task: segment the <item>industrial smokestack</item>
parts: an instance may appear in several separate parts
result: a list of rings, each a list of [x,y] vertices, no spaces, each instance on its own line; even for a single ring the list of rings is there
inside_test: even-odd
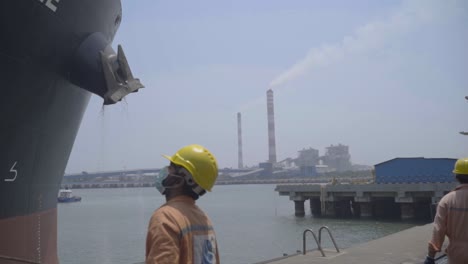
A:
[[[269,158],[269,162],[272,163],[276,163],[276,152],[275,133],[274,112],[273,92],[270,88],[267,92],[267,105],[268,127],[268,136]]]
[[[239,169],[243,168],[243,164],[242,147],[242,136],[241,119],[241,114],[239,111],[237,114],[238,132],[238,167]]]

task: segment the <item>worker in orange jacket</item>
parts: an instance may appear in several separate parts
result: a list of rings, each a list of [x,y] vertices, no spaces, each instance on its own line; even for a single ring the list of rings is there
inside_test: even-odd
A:
[[[438,204],[437,211],[434,221],[434,225],[432,238],[429,242],[428,249],[428,255],[424,263],[429,264],[435,263],[434,258],[435,254],[440,251],[446,235],[449,239],[449,244],[446,250],[449,264],[468,264],[468,157],[457,160],[453,172],[460,184],[451,192],[444,196]]]
[[[217,243],[212,223],[208,217],[195,203],[198,198],[212,189],[218,174],[218,169],[215,157],[205,148],[199,145],[189,145],[181,149],[172,156],[164,156],[170,161],[170,165],[161,170],[155,181],[156,188],[166,197],[166,203],[154,212],[149,223],[146,242],[146,264],[166,264],[170,263],[191,264],[213,264],[220,263]]]

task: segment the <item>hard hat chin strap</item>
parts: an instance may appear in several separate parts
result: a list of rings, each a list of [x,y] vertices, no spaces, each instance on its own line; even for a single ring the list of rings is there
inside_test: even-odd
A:
[[[193,191],[200,196],[204,195],[206,192],[203,188],[198,185],[197,185],[193,188],[192,189]]]

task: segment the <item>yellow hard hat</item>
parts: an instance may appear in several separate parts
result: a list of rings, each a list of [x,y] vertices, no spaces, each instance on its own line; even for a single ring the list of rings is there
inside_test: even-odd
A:
[[[215,183],[218,175],[218,170],[217,163],[216,159],[212,153],[204,147],[196,144],[192,144],[184,147],[179,150],[172,156],[162,155],[166,158],[175,164],[183,167],[190,172],[194,180],[199,186],[205,190],[210,191]]]
[[[453,172],[455,174],[468,175],[468,158],[461,158],[460,160],[459,158],[455,164],[455,166]]]

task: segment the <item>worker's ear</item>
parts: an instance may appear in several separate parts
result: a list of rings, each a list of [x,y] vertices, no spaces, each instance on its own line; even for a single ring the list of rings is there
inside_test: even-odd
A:
[[[176,176],[177,180],[174,185],[174,188],[177,188],[184,185],[184,179],[181,177],[177,177]]]

